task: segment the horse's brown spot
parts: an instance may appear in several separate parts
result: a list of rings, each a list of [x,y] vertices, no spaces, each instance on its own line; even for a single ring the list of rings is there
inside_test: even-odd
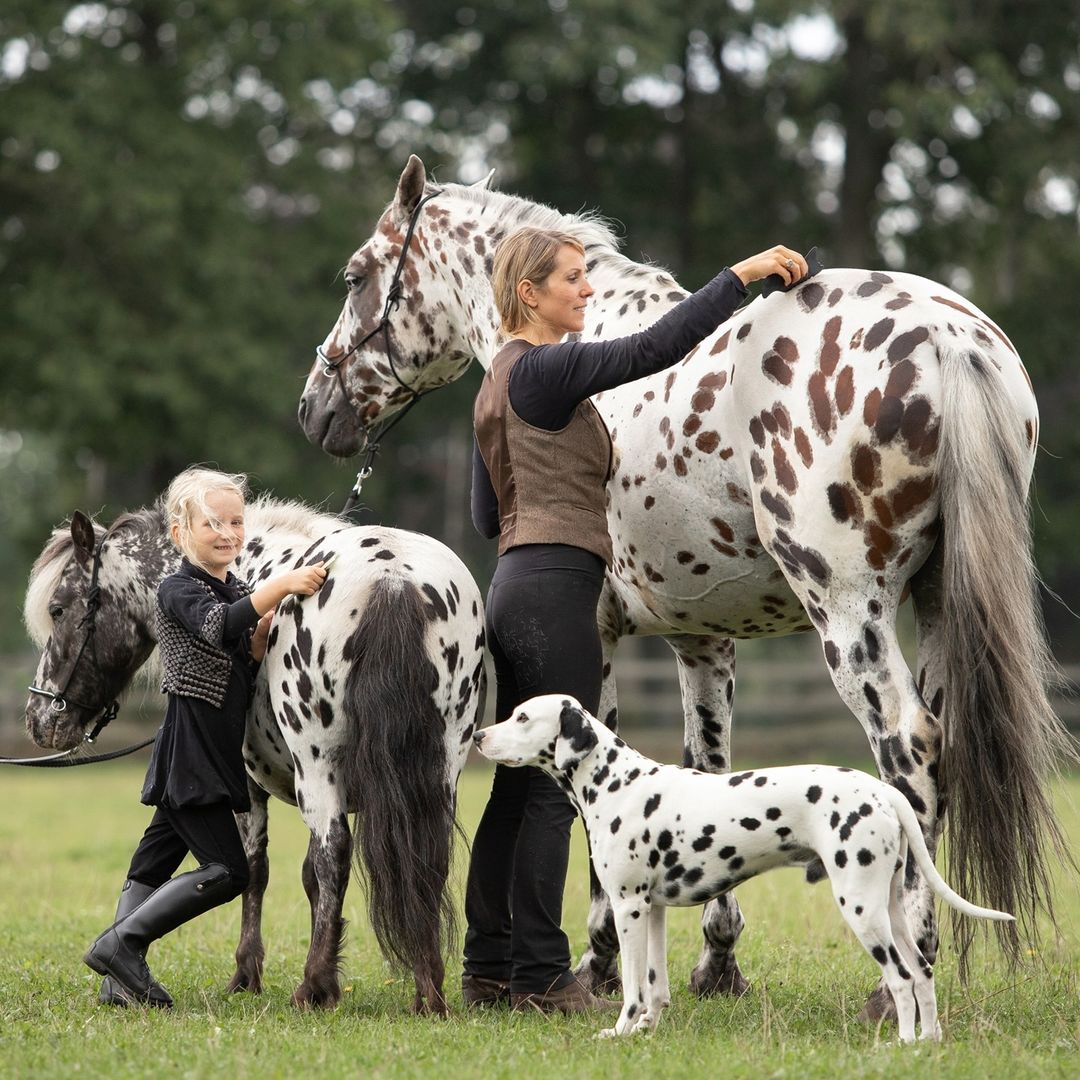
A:
[[[887,394],[882,400],[874,427],[875,433],[880,443],[885,444],[891,441],[899,430],[904,409],[902,399]]]
[[[778,430],[778,426],[776,418],[771,410],[763,410],[760,414],[760,419],[764,427],[769,434],[776,434]]]
[[[761,504],[764,508],[780,521],[787,523],[794,520],[790,506],[784,497],[767,489],[763,488],[759,496]]]
[[[827,303],[830,308],[833,307],[842,299],[843,293],[842,289],[838,288],[834,288],[830,293],[828,298]]]
[[[721,370],[714,372],[709,372],[702,376],[698,383],[698,388],[702,389],[718,391],[724,387],[728,378],[727,370]]]
[[[680,551],[676,554],[676,558],[679,563],[684,565],[690,562],[694,561],[695,557],[693,553],[688,551]]]
[[[902,522],[918,513],[932,496],[935,489],[935,481],[929,473],[920,477],[907,479],[898,484],[891,494],[891,507],[896,520]]]
[[[791,434],[791,422],[789,413],[785,406],[781,403],[776,403],[773,408],[772,413],[778,430],[784,438],[789,438]]]
[[[684,420],[682,428],[684,436],[689,437],[701,428],[701,418],[695,414],[691,414]]]
[[[903,398],[911,387],[918,375],[918,370],[915,364],[909,359],[904,359],[893,365],[884,393],[886,398],[892,396]]]
[[[882,344],[891,334],[895,324],[893,319],[885,318],[875,323],[866,334],[863,343],[863,350],[872,351]]]
[[[713,430],[700,433],[695,441],[696,448],[706,454],[714,452],[718,447],[720,440],[719,434]]]
[[[810,468],[813,463],[813,453],[810,441],[804,429],[800,427],[795,429],[794,436],[795,447],[805,467]]]
[[[854,394],[853,369],[850,365],[846,365],[841,371],[836,381],[835,390],[835,401],[840,416],[846,416],[852,407]]]
[[[774,474],[779,484],[790,494],[794,494],[798,486],[797,477],[779,440],[774,439],[772,445]]]
[[[835,520],[842,523],[852,520],[857,525],[862,523],[863,515],[861,500],[850,484],[832,483],[827,487],[827,497],[832,514]]]
[[[645,510],[650,510],[655,503],[655,498],[651,495],[647,495],[644,499],[643,504]]]
[[[815,429],[820,436],[828,441],[835,424],[832,403],[827,392],[826,377],[820,370],[813,373],[808,382],[808,387],[811,409],[811,413]]]
[[[691,398],[691,407],[697,412],[705,412],[711,409],[715,403],[715,396],[712,390],[708,389],[698,389]]]
[[[752,322],[747,322],[739,328],[736,334],[737,340],[742,341],[747,337],[751,330],[752,326]]]
[[[760,455],[755,451],[751,453],[750,463],[752,475],[755,481],[760,482],[766,474],[765,465]]]
[[[684,456],[677,456],[673,458],[673,467],[674,471],[678,476],[683,477],[687,475],[687,468]]]
[[[865,533],[866,541],[870,550],[867,556],[871,566],[876,569],[882,569],[889,554],[895,548],[895,540],[891,533],[886,529],[874,522],[867,522],[865,526]]]
[[[912,302],[910,294],[902,291],[897,297],[891,300],[885,305],[886,309],[894,311],[899,310],[907,306]]]
[[[825,325],[822,335],[822,343],[819,355],[819,369],[827,375],[832,375],[840,357],[841,351],[838,341],[843,319],[839,316],[833,316]]]
[[[719,518],[715,517],[709,520],[712,526],[725,540],[730,542],[734,540],[734,533],[732,529],[726,522]]]
[[[880,455],[868,445],[860,444],[853,449],[851,455],[852,476],[861,491],[868,494],[880,486]]]
[[[868,297],[877,293],[882,288],[881,283],[872,280],[861,283],[856,291],[858,296],[863,297]]]
[[[749,427],[750,435],[757,446],[764,447],[765,443],[765,431],[761,419],[756,416],[750,420]]]
[[[722,543],[714,539],[710,539],[710,543],[717,551],[730,557],[737,558],[739,555],[737,549],[730,545]]]
[[[676,371],[671,371],[665,379],[664,388],[664,402],[668,403],[670,396],[670,391],[676,377]]]
[[[730,330],[727,330],[713,345],[710,351],[709,355],[716,355],[726,349],[730,338]]]
[[[900,334],[891,342],[887,351],[887,359],[891,364],[895,364],[906,357],[919,345],[926,341],[929,337],[929,329],[924,326],[920,326]]]
[[[797,299],[800,305],[804,311],[809,312],[813,311],[819,304],[824,296],[824,290],[821,285],[815,282],[811,282],[798,290]]]
[[[655,467],[658,472],[662,472],[667,466],[667,460],[665,455],[661,453],[657,453],[655,461]]]
[[[880,496],[875,496],[872,501],[872,505],[876,516],[883,527],[887,528],[891,528],[893,521],[892,513],[886,500]]]
[[[864,401],[863,414],[863,419],[866,426],[871,427],[875,424],[880,406],[882,396],[880,389],[874,388],[867,396]]]

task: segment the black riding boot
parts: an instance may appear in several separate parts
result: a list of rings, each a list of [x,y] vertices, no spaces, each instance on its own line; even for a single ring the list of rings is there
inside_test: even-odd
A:
[[[116,923],[97,938],[84,957],[84,962],[100,974],[111,977],[123,986],[134,1000],[153,1005],[161,1004],[154,997],[155,983],[146,963],[145,952],[149,945],[191,919],[231,899],[237,894],[228,868],[220,864],[211,863],[167,881],[130,914]]]
[[[114,923],[119,922],[131,913],[155,891],[155,887],[129,878],[124,885],[119,898]],[[127,1007],[134,1000],[124,987],[108,976],[103,981],[99,997],[99,1004]],[[171,1007],[173,1003],[171,997],[163,986],[155,982],[151,989],[150,998],[157,1007]]]

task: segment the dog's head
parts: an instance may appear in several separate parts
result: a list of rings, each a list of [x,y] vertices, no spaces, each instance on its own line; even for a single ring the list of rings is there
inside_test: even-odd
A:
[[[522,704],[508,720],[477,732],[473,737],[474,743],[484,756],[500,764],[511,766],[536,765],[551,773],[565,772],[588,754],[598,743],[591,715],[572,697],[553,694],[535,697]]]

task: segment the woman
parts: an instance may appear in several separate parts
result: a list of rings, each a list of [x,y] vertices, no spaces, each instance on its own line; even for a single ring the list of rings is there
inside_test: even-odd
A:
[[[730,316],[745,296],[747,283],[778,273],[788,286],[808,273],[802,255],[782,245],[733,265],[642,333],[607,342],[560,342],[566,334],[583,331],[590,287],[582,243],[566,234],[526,227],[502,241],[494,258],[492,285],[507,344],[495,355],[474,406],[473,519],[482,535],[499,538],[499,560],[487,598],[487,632],[497,679],[496,720],[507,720],[515,706],[537,693],[568,693],[594,714],[598,710],[603,666],[595,610],[612,550],[605,514],[605,488],[611,461],[611,437],[588,397],[671,366]],[[593,996],[573,978],[567,937],[559,925],[574,809],[562,791],[540,770],[496,767],[491,795],[473,844],[467,891],[463,997],[468,1005],[499,1004],[566,1013],[618,1007]]]

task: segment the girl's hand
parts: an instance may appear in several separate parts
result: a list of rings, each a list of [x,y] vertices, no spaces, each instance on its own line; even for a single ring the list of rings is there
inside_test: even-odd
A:
[[[308,566],[304,566],[283,575],[283,584],[287,587],[288,593],[303,596],[309,596],[318,591],[329,575],[322,562]]]
[[[789,286],[800,279],[808,273],[808,266],[803,256],[794,250],[782,245],[778,245],[766,251],[729,267],[745,285],[777,273],[782,278],[785,286]]]
[[[250,649],[252,660],[258,663],[262,661],[265,655],[269,633],[276,609],[271,609],[262,616],[252,635]]]

